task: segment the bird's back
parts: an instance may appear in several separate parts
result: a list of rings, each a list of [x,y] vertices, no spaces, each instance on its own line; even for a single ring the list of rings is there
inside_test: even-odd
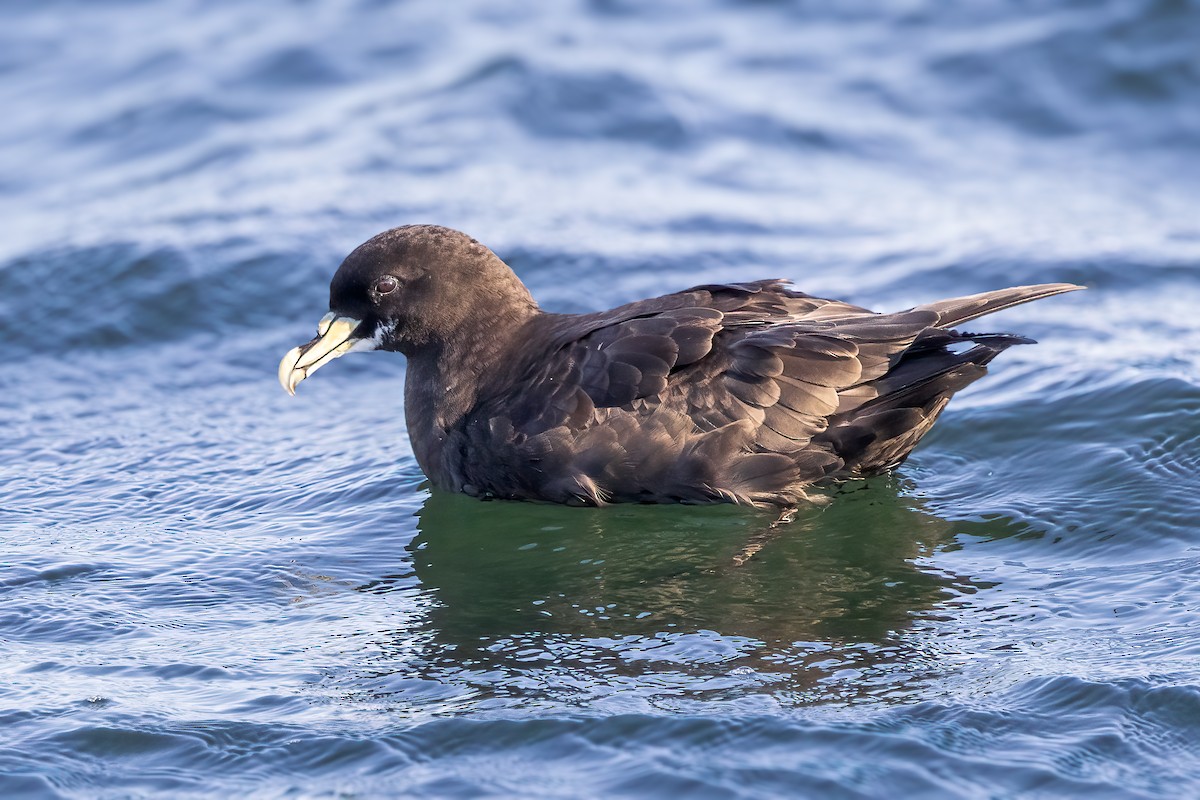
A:
[[[443,476],[450,488],[481,495],[585,504],[616,502],[732,502],[789,506],[804,499],[804,488],[819,481],[867,475],[899,465],[927,432],[954,393],[985,374],[987,363],[1007,347],[1030,340],[1006,334],[964,334],[951,327],[993,311],[1078,288],[1068,284],[1020,287],[933,303],[889,315],[792,291],[781,280],[701,287],[589,315],[542,315],[532,321],[524,341],[535,343],[488,380],[476,406],[449,430]]]

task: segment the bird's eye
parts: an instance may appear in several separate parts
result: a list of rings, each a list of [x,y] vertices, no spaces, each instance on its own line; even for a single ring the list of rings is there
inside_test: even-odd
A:
[[[392,293],[398,288],[399,284],[398,280],[394,276],[386,275],[376,281],[373,288],[374,292],[379,295],[386,295]]]

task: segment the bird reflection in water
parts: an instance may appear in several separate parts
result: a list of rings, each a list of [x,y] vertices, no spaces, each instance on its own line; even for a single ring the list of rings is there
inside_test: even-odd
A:
[[[793,524],[773,529],[770,515],[733,507],[624,506],[601,509],[572,509],[524,503],[490,502],[434,491],[418,513],[418,534],[408,547],[424,608],[421,634],[411,629],[380,634],[362,686],[378,696],[408,683],[390,680],[402,676],[455,685],[477,700],[536,702],[539,697],[585,702],[619,696],[638,705],[726,693],[744,703],[748,687],[789,703],[880,692],[898,669],[910,675],[928,658],[908,631],[915,621],[933,615],[940,602],[978,589],[968,581],[920,565],[922,557],[950,541],[956,525],[920,510],[919,502],[900,493],[896,477],[843,485],[830,505],[802,510]],[[359,588],[379,592],[412,585],[412,573],[397,582],[377,581]]]

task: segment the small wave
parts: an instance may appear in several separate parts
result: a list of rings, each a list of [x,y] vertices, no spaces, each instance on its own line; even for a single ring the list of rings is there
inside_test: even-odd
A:
[[[6,340],[10,355],[72,351],[90,351],[153,345],[199,335],[270,327],[286,320],[311,318],[324,305],[325,282],[316,276],[329,267],[304,253],[253,253],[240,258],[216,257],[212,253],[128,243],[36,253],[0,265],[0,336]]]
[[[314,48],[301,46],[292,46],[283,48],[258,58],[248,70],[237,75],[236,79],[228,82],[233,87],[244,88],[245,83],[255,84],[264,89],[282,89],[320,87],[334,85],[344,81],[345,77],[335,64]]]
[[[1109,792],[1120,787],[1121,796],[1185,795],[1196,788],[1196,776],[1187,770],[1195,745],[1179,742],[1162,749],[1154,717],[1122,703],[1104,702],[1105,686],[1077,707],[1044,705],[1063,690],[1056,685],[1040,693],[1044,702],[1024,720],[1005,710],[927,704],[854,722],[748,717],[717,719],[621,714],[606,717],[468,720],[441,720],[365,735],[292,726],[226,722],[163,725],[120,718],[35,737],[17,735],[7,757],[9,775],[47,775],[60,789],[237,793],[253,786],[260,793],[388,792],[424,796],[499,794],[527,795],[531,778],[545,795],[676,796],[717,790],[741,796],[819,795],[878,796],[881,785],[906,796],[930,795]]]
[[[506,116],[527,132],[540,138],[561,139],[608,139],[640,143],[665,148],[680,148],[688,138],[684,126],[651,83],[628,71],[604,70],[585,71],[563,69],[505,53],[474,66],[446,90],[461,95],[452,102],[463,108],[464,94],[475,107],[473,113],[479,116],[499,104]]]
[[[1018,519],[1035,529],[1062,534],[1063,541],[1054,538],[1056,558],[1107,559],[1149,558],[1191,543],[1190,520],[1194,504],[1189,480],[1180,480],[1200,467],[1200,388],[1187,380],[1166,377],[1044,389],[1035,397],[1025,396],[1005,406],[948,414],[931,437],[928,451],[918,451],[922,489],[942,513]],[[1115,532],[1117,538],[1098,548],[1097,540],[1109,540]]]
[[[111,111],[102,119],[85,123],[71,134],[71,144],[88,147],[101,145],[107,148],[111,159],[140,159],[149,154],[173,149],[202,139],[223,122],[245,119],[254,115],[250,112],[206,97],[181,97],[168,99],[140,100]]]
[[[1200,103],[1199,83],[1193,45],[1200,30],[1195,4],[1186,0],[1143,0],[1131,3],[1106,3],[1103,8],[1051,9],[1020,24],[1002,23],[994,28],[992,46],[981,47],[977,38],[961,48],[951,45],[929,59],[927,70],[942,87],[935,95],[958,99],[960,110],[991,117],[1040,135],[1057,135],[1099,130],[1126,140],[1179,142],[1179,134],[1184,128],[1200,134],[1200,117],[1190,111]]]
[[[900,729],[939,742],[943,748],[955,752],[979,753],[1003,761],[1024,748],[1027,741],[1035,737],[1053,745],[1027,751],[1036,763],[1064,780],[1099,786],[1117,786],[1158,796],[1180,792],[1183,786],[1194,785],[1198,778],[1191,767],[1200,752],[1200,687],[1130,678],[1103,683],[1070,676],[1034,678],[975,709],[928,703],[918,707]]]

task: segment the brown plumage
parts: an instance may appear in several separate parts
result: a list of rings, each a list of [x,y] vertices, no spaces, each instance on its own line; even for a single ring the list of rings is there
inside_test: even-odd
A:
[[[1009,346],[1032,341],[1010,334],[969,334],[953,327],[1014,305],[1081,288],[1067,283],[1017,287],[928,304],[884,315],[842,302],[810,297],[777,280],[702,286],[592,314],[565,315],[542,312],[510,269],[486,247],[456,231],[434,226],[408,226],[383,233],[356,249],[341,265],[331,284],[330,308],[316,339],[284,357],[279,376],[287,390],[342,352],[369,349],[397,350],[409,357],[404,406],[416,460],[436,487],[480,496],[593,505],[615,502],[727,502],[788,507],[806,500],[805,488],[819,482],[870,475],[900,465],[934,422],[954,393],[985,374],[988,362]]]

